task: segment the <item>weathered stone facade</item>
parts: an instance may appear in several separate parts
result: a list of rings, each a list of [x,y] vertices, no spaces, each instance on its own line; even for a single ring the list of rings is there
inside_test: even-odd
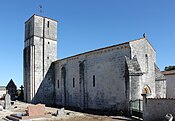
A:
[[[144,99],[143,102],[143,117],[144,121],[166,121],[164,120],[166,115],[168,114],[172,114],[174,118],[175,114],[175,107],[174,109],[175,103],[175,99],[165,98],[147,98],[149,99]]]
[[[40,88],[40,90],[44,90],[42,87],[42,83],[43,83],[45,79],[52,62],[56,60],[57,58],[57,21],[48,18],[35,15],[33,15],[29,20],[25,22],[25,28],[24,57],[24,97],[27,102],[31,102],[40,101],[40,98],[43,98],[42,93],[43,95],[43,91],[39,91]],[[35,98],[37,94],[40,97]],[[53,87],[51,83],[50,82],[51,87]],[[41,93],[41,94],[38,93],[42,92]]]
[[[121,109],[127,109],[126,101],[127,97],[127,88],[125,82],[125,67],[125,56],[130,56],[129,53],[130,52],[129,43],[119,45],[105,48],[85,53],[71,57],[60,60],[54,62],[55,68],[55,85],[56,99],[56,104],[61,105],[79,108],[82,109],[104,109],[102,110],[108,109],[112,110]]]
[[[56,38],[57,31],[55,30],[57,27],[56,21],[46,18],[34,15],[33,17],[29,19],[26,23],[26,33],[33,33],[30,37],[26,34],[24,54],[24,83],[25,99],[26,101],[41,102],[51,105],[51,104],[55,104],[59,106],[70,107],[86,110],[87,109],[97,110],[120,111],[128,112],[130,107],[129,108],[129,103],[131,100],[142,99],[141,93],[146,93],[148,97],[155,97],[156,95],[156,85],[155,81],[158,81],[162,80],[162,75],[158,75],[159,78],[156,79],[156,71],[157,66],[155,66],[156,60],[156,52],[145,37],[132,41],[108,47],[103,48],[88,52],[55,61],[56,57],[57,36]],[[50,34],[55,36],[48,37],[44,34],[47,34],[45,27],[49,19],[50,23],[53,22],[53,26],[49,29],[53,29]],[[33,22],[31,26],[32,30],[28,30],[29,22]],[[158,89],[162,92],[163,91],[164,88]],[[43,25],[44,19],[46,24]],[[49,46],[48,42],[52,43]],[[49,57],[50,59],[46,58]]]

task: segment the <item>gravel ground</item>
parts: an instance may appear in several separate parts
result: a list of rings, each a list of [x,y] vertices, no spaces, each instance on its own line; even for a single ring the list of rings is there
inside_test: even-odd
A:
[[[134,121],[133,119],[124,117],[122,116],[102,116],[89,114],[78,112],[67,110],[65,110],[65,115],[57,116],[52,116],[52,118],[44,118],[34,119],[34,121]],[[27,106],[31,105],[33,104],[30,104],[22,102],[16,101],[10,110],[6,110],[0,111],[0,121],[3,121],[5,117],[11,114],[24,113],[27,108]],[[61,109],[56,108],[46,107],[46,109],[45,109],[47,113],[51,113],[52,114],[58,112],[56,111]]]

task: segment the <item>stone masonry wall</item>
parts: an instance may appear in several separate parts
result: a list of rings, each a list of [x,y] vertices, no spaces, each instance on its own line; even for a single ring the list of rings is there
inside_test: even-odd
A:
[[[55,80],[56,104],[83,109],[106,110],[128,110],[126,99],[126,95],[127,89],[125,83],[125,56],[130,57],[130,49],[128,43],[117,46],[109,47],[93,51],[78,55],[74,56],[54,62],[55,64]],[[62,68],[65,67],[66,77],[65,81],[62,77]]]
[[[155,81],[156,85],[155,83],[156,87],[156,97],[159,98],[166,98],[166,80],[162,80],[160,81]]]
[[[141,38],[141,39],[133,41],[130,41],[131,50],[131,54],[132,58],[135,56],[136,56],[139,64],[141,68],[141,70],[143,73],[141,80],[140,78],[141,83],[142,84],[138,83],[140,85],[137,85],[142,87],[140,88],[139,88],[138,93],[141,93],[139,94],[136,93],[136,95],[141,95],[138,97],[142,98],[141,96],[142,92],[141,90],[143,90],[144,86],[146,86],[150,87],[151,91],[151,95],[148,96],[152,97],[155,97],[155,69],[154,65],[156,61],[156,54],[154,50],[150,44],[146,39],[147,38]]]
[[[174,118],[175,114],[175,99],[162,98],[158,99],[149,99],[149,98],[143,101],[144,104],[142,105],[144,106],[143,111],[143,120],[146,121],[163,121],[165,116],[165,115],[169,113],[173,115]]]

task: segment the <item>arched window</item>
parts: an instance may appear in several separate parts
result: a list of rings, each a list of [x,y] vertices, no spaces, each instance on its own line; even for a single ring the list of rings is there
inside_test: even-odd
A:
[[[151,90],[149,86],[147,85],[146,84],[143,88],[142,93],[145,94],[150,94],[151,92]]]

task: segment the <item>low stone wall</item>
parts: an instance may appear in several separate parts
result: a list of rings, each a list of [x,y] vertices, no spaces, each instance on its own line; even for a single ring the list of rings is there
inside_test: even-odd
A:
[[[175,99],[165,98],[147,98],[149,99],[144,98],[143,103],[143,117],[144,121],[163,121],[165,117],[165,115],[169,113],[173,115],[173,116],[175,120]]]

